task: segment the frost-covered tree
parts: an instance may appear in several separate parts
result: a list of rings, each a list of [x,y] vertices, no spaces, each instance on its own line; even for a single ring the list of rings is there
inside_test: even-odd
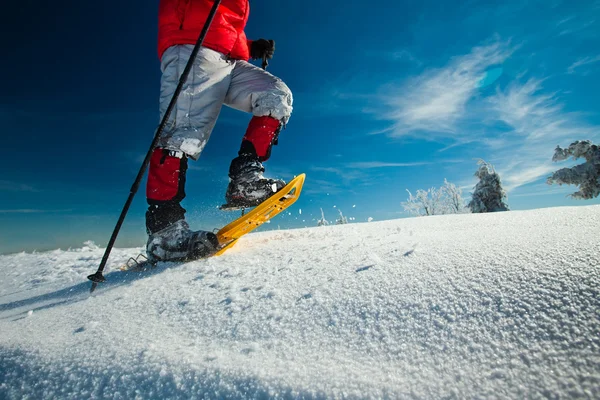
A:
[[[336,224],[348,224],[348,219],[342,213],[341,209],[338,209],[340,216],[336,221]]]
[[[409,197],[406,202],[402,203],[404,210],[411,214],[420,216],[439,215],[445,213],[445,208],[443,200],[444,193],[441,189],[431,188],[426,191],[421,189],[417,190],[416,195],[414,195],[408,190]]]
[[[421,189],[417,190],[416,195],[414,195],[407,189],[409,196],[406,202],[403,202],[402,205],[405,211],[412,215],[423,216],[428,215],[427,204],[427,192]]]
[[[444,184],[440,189],[432,188],[426,190],[418,190],[414,196],[408,189],[409,197],[407,201],[402,203],[404,210],[413,215],[422,216],[434,215],[451,214],[469,212],[462,197],[462,189],[444,179]]]
[[[325,219],[323,210],[321,207],[321,213],[322,217],[317,222],[317,226],[324,226],[329,225],[329,222]]]
[[[475,175],[480,180],[475,187],[472,195],[472,199],[469,203],[468,206],[473,213],[480,213],[504,211],[510,211],[506,201],[506,194],[502,186],[500,177],[492,165],[482,160],[478,160],[479,168]]]
[[[555,153],[552,160],[555,162],[565,160],[571,157],[575,160],[583,157],[587,161],[572,168],[564,168],[557,171],[547,179],[547,184],[565,184],[578,186],[580,190],[570,195],[576,199],[591,199],[597,197],[600,193],[600,149],[598,145],[594,145],[589,140],[584,141],[576,141],[570,145],[567,149],[563,149],[559,146],[555,149]]]
[[[454,214],[463,213],[467,211],[464,200],[462,197],[462,189],[444,179],[444,184],[441,189],[443,196],[445,208],[445,213]]]

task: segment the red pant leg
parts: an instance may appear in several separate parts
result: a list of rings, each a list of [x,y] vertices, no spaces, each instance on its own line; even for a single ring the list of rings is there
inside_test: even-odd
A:
[[[279,132],[281,125],[280,121],[269,116],[264,116],[260,117],[254,116],[251,120],[245,135],[243,139],[252,143],[255,149],[260,161],[266,161],[270,156],[271,150],[274,140]]]

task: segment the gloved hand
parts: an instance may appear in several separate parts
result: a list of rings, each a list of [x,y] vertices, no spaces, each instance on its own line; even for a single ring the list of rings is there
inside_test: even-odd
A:
[[[275,44],[274,40],[259,39],[252,42],[251,46],[250,53],[252,59],[264,59],[262,58],[270,59],[272,58],[275,50]]]

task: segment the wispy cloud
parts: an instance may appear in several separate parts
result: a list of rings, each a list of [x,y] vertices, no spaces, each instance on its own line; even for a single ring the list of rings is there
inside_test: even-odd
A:
[[[551,165],[550,161],[538,160],[529,160],[517,163],[507,168],[501,169],[499,171],[502,178],[503,186],[508,193],[521,186],[538,181],[541,177],[545,177],[557,169],[556,166]]]
[[[537,184],[527,188],[526,192],[511,195],[512,198],[523,197],[535,197],[553,195],[562,194],[566,196],[570,193],[572,193],[572,191],[569,187],[565,186],[561,186],[555,185],[550,186],[545,183]]]
[[[345,185],[349,185],[358,182],[365,182],[369,180],[369,176],[358,168],[352,168],[348,164],[338,167],[324,167],[314,166],[310,168],[311,171],[318,172],[335,175],[338,177],[338,183],[342,183]]]
[[[404,163],[400,163],[382,162],[375,161],[371,162],[353,162],[346,165],[351,168],[364,169],[385,168],[396,167],[394,168],[401,167],[415,167],[432,164],[432,162],[424,162]]]
[[[557,168],[551,161],[553,146],[558,144],[567,145],[574,140],[592,138],[600,134],[600,128],[589,124],[582,120],[579,114],[566,112],[563,105],[560,101],[557,93],[549,93],[543,92],[542,80],[530,79],[524,83],[514,82],[504,91],[498,90],[495,95],[487,100],[494,118],[509,126],[512,130],[504,134],[511,138],[495,149],[496,154],[502,158],[503,167],[499,168],[508,190],[533,182],[545,176]]]
[[[576,17],[573,15],[566,17],[560,20],[556,23],[556,26],[559,27],[570,21],[574,19]]]
[[[557,93],[544,93],[541,80],[530,79],[524,83],[514,82],[504,91],[498,90],[495,95],[488,99],[491,109],[497,119],[512,127],[514,132],[531,142],[542,141],[547,145],[548,140],[557,141],[589,135],[598,132],[598,128],[590,126],[579,120],[578,114],[565,112],[563,104],[559,101]]]
[[[460,135],[457,129],[457,123],[467,117],[467,104],[476,94],[488,68],[503,62],[511,55],[514,50],[508,43],[497,42],[489,45],[476,47],[468,54],[456,57],[444,68],[429,70],[398,87],[387,87],[388,94],[383,96],[383,101],[389,105],[393,110],[386,115],[394,124],[390,134],[396,136],[412,135],[420,131],[429,131],[438,136],[451,136]]]
[[[600,62],[600,55],[593,57],[588,56],[588,57],[581,58],[573,63],[572,65],[568,67],[567,72],[569,74],[574,74],[578,68],[591,64],[595,63]]]
[[[5,180],[0,180],[0,191],[19,192],[39,192],[39,190],[29,185]]]
[[[307,181],[304,187],[303,192],[307,194],[314,195],[324,195],[337,194],[349,192],[349,190],[338,182],[332,182],[327,180],[311,178],[311,179]]]
[[[570,18],[562,21],[564,22],[558,26],[562,29],[558,32],[558,36],[562,36],[566,35],[577,34],[575,33],[581,34],[591,27],[595,25],[596,21],[592,19],[592,20],[583,21],[580,19],[574,18]],[[593,33],[591,34],[595,36],[597,34]]]
[[[311,177],[310,182],[319,182],[320,189],[312,185],[309,193],[340,193],[343,191],[347,191],[349,187],[362,187],[375,185],[377,181],[376,177],[380,173],[370,170],[388,168],[415,168],[430,165],[444,163],[455,163],[464,162],[461,160],[439,160],[435,161],[401,163],[393,162],[370,161],[364,162],[350,162],[333,166],[321,167],[323,166],[313,166],[309,170],[320,175],[317,179]]]

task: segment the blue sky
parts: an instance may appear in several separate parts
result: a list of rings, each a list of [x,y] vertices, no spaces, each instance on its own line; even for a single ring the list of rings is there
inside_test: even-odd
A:
[[[445,178],[464,188],[466,197],[476,182],[473,177],[479,157],[493,163],[507,188],[509,205],[513,210],[560,206],[600,204],[600,200],[578,201],[566,196],[577,188],[545,185],[545,178],[553,171],[574,163],[552,164],[553,149],[579,139],[600,140],[599,92],[600,80],[600,1],[378,1],[290,1],[252,1],[247,37],[276,39],[277,50],[268,70],[285,80],[294,93],[294,114],[266,166],[268,174],[286,179],[306,171],[305,193],[290,213],[275,219],[269,228],[313,226],[323,207],[327,219],[334,220],[339,209],[358,222],[405,217],[401,204],[409,191],[441,186]],[[4,150],[0,162],[0,253],[75,247],[89,239],[105,246],[158,123],[159,62],[156,52],[156,1],[63,2],[51,5],[25,0],[7,6],[2,45],[0,112]],[[236,153],[250,116],[225,108],[200,161],[191,164],[185,203],[192,227],[213,230],[238,215],[217,211],[224,198],[229,163]],[[116,246],[142,245],[145,241],[144,214],[146,206],[143,190],[139,191]]]

